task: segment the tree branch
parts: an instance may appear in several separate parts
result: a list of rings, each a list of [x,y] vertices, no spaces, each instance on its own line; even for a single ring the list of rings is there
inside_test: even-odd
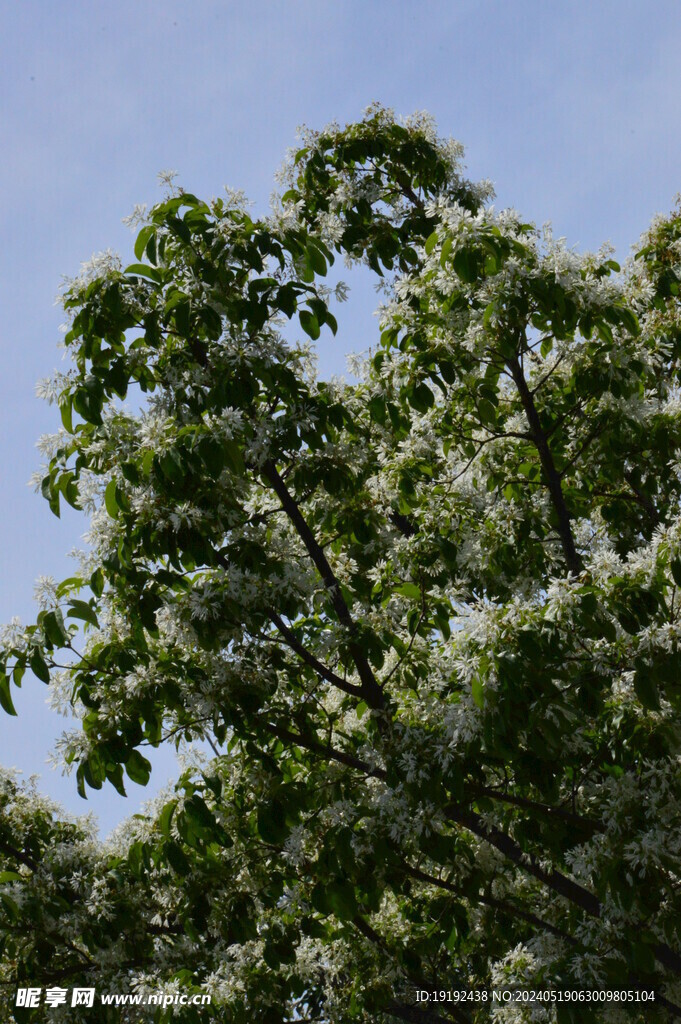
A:
[[[321,577],[329,593],[334,610],[340,622],[348,631],[351,637],[356,636],[357,629],[341,591],[341,587],[321,547],[314,536],[297,503],[286,487],[273,462],[268,459],[263,468],[263,473],[279,498],[283,508],[296,530]],[[361,692],[362,697],[373,710],[383,709],[385,705],[385,698],[366,656],[356,641],[350,640],[349,649],[362,683]]]
[[[9,843],[4,840],[0,839],[0,852],[4,853],[20,863],[27,867],[32,871],[37,871],[38,865],[31,857],[19,850]]]
[[[507,902],[477,893],[472,895],[449,882],[438,878],[408,864],[404,864],[404,869],[407,874],[423,882],[452,893],[471,902],[476,902],[488,906],[509,916],[516,917],[538,928],[549,932],[565,940],[571,944],[576,945],[577,941],[572,936],[546,921]]]
[[[347,694],[361,698],[365,695],[363,689],[344,680],[312,655],[297,638],[292,630],[288,627],[277,613],[271,610],[269,614],[272,620],[290,648],[309,666],[321,677]]]
[[[605,828],[599,821],[572,813],[561,808],[533,801],[527,798],[516,796],[484,786],[473,786],[472,793],[486,798],[513,805],[530,810],[535,810],[548,815],[555,815],[570,824],[577,827],[587,827],[596,831],[601,831]]]
[[[385,779],[388,774],[381,769],[373,769],[365,762],[329,745],[325,745],[317,740],[292,732],[287,728],[268,721],[262,723],[267,730],[283,741],[293,743],[325,758],[333,760],[359,771],[368,776]]]
[[[530,428],[532,439],[538,452],[551,498],[558,518],[558,530],[566,563],[569,571],[579,575],[583,568],[582,560],[576,549],[570,521],[571,517],[567,508],[562,490],[560,475],[556,468],[546,435],[542,427],[538,412],[517,356],[514,356],[507,364],[517,388]]]
[[[540,866],[534,856],[526,853],[512,838],[497,828],[485,826],[481,817],[473,812],[464,811],[452,804],[446,808],[447,816],[496,848],[521,869],[537,879],[553,891],[596,919],[601,917],[602,907],[599,898],[582,886],[555,869],[547,871]],[[653,948],[654,955],[660,963],[675,974],[681,975],[681,956],[665,943],[658,943]]]

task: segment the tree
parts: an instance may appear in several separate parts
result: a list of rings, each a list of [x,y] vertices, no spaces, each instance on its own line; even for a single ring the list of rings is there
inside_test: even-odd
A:
[[[6,777],[0,823],[2,969],[10,1020],[40,1020],[45,1010],[13,1010],[11,996],[21,979],[90,981],[102,992],[161,986],[212,993],[212,1009],[184,1008],[182,1020],[249,1021],[665,1021],[681,1014],[681,812],[680,495],[681,213],[657,219],[623,270],[606,250],[581,256],[489,201],[489,190],[461,178],[459,148],[440,141],[424,117],[402,123],[375,107],[359,123],[309,134],[288,167],[288,187],[271,217],[253,221],[236,200],[203,201],[177,189],[152,209],[138,235],[131,267],[102,258],[64,292],[74,368],[54,385],[63,423],[41,490],[57,515],[61,499],[92,514],[90,544],[78,575],[58,585],[33,625],[6,639],[0,695],[6,712],[26,668],[72,703],[81,725],[62,751],[81,788],[148,781],[144,746],[202,738],[216,756],[185,771],[175,790],[106,845]],[[281,324],[290,320],[314,341],[337,326],[324,276],[338,254],[369,266],[383,282],[382,332],[356,383],[316,380],[305,346],[284,342]],[[492,988],[595,991],[589,1003],[495,1004],[481,993]],[[102,1009],[101,1020],[168,1020],[171,1010]],[[415,990],[478,991],[478,1001],[416,1002]]]

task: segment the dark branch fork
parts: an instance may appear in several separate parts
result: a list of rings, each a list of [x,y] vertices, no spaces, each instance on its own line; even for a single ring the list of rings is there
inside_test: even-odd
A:
[[[273,461],[269,460],[264,464],[263,473],[277,495],[283,508],[303,543],[312,561],[320,574],[329,594],[332,605],[340,623],[346,628],[351,639],[348,646],[361,681],[361,696],[373,710],[382,710],[386,703],[383,692],[377,681],[367,657],[356,640],[357,628],[342,594],[340,584],[333,571],[321,546],[315,537],[303,515],[298,504],[288,490]]]
[[[271,619],[284,639],[285,643],[311,668],[322,678],[344,692],[360,699],[365,695],[362,688],[344,680],[321,662],[299,641],[294,632],[275,611],[270,610],[269,614]]]
[[[583,566],[581,557],[577,551],[571,526],[571,519],[562,490],[561,477],[556,467],[546,434],[542,426],[538,411],[523,372],[518,356],[507,360],[507,366],[516,385],[529,426],[533,441],[537,450],[548,488],[558,521],[558,530],[565,559],[568,570],[576,575],[582,572]]]

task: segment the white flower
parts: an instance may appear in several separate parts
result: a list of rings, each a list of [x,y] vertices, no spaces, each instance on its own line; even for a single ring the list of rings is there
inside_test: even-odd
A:
[[[175,190],[174,181],[178,174],[177,170],[166,169],[158,172],[157,177],[160,184],[170,191]]]
[[[39,605],[41,609],[54,608],[57,602],[56,587],[56,580],[51,576],[39,576],[34,585],[34,599]]]
[[[93,281],[101,277],[113,276],[122,270],[122,262],[118,254],[109,248],[98,253],[93,253],[91,259],[82,263],[80,269],[80,274],[74,279],[64,278],[63,283],[63,290],[78,290],[83,288]]]
[[[121,219],[123,224],[134,229],[140,224],[146,223],[147,215],[147,204],[135,204],[131,213],[131,214]]]

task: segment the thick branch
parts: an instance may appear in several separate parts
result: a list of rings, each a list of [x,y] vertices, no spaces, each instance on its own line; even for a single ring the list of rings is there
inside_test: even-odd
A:
[[[309,666],[321,677],[347,694],[360,698],[364,695],[362,688],[346,681],[324,665],[302,645],[293,632],[276,612],[269,611],[270,617],[290,648]]]
[[[411,520],[406,516],[396,511],[392,511],[389,516],[390,521],[395,525],[406,538],[409,538],[415,535],[418,531]]]
[[[37,870],[38,865],[33,859],[4,840],[0,839],[0,852],[5,854],[27,867],[33,871]]]
[[[547,931],[565,940],[572,945],[578,944],[576,940],[566,932],[536,916],[504,901],[495,899],[478,893],[472,894],[461,889],[448,881],[438,878],[410,865],[404,864],[404,871],[410,876],[472,902],[488,906],[506,915],[518,918],[542,930]]]
[[[558,521],[558,530],[566,563],[569,571],[579,575],[583,568],[582,560],[576,549],[570,521],[570,515],[563,495],[560,475],[556,468],[546,434],[542,427],[538,412],[517,356],[515,356],[506,362],[517,388],[530,428],[532,439],[537,449],[544,474]]]
[[[342,593],[339,582],[335,576],[321,546],[317,541],[294,498],[290,493],[272,461],[268,459],[263,469],[264,474],[279,498],[283,508],[297,532],[320,575],[329,593],[334,610],[340,622],[348,631],[351,637],[356,635],[356,627]],[[357,643],[351,640],[349,648],[362,684],[361,692],[363,698],[371,708],[377,710],[385,707],[385,699],[365,654]]]
[[[632,473],[629,472],[624,474],[626,480],[635,495],[635,500],[637,500],[646,511],[654,525],[659,525],[661,521],[658,511],[652,500],[640,491],[636,486],[634,482]]]
[[[263,723],[268,732],[285,742],[293,743],[322,757],[336,761],[369,776],[385,779],[387,774],[382,769],[373,769],[365,762],[333,747],[322,743],[314,739],[302,736],[274,723],[268,721]]]
[[[575,827],[580,828],[587,828],[597,831],[603,831],[604,827],[598,820],[587,818],[553,806],[533,801],[527,798],[516,796],[484,786],[475,786],[471,789],[473,794],[541,813],[556,816]]]
[[[509,836],[494,827],[485,826],[480,816],[451,805],[446,809],[449,819],[462,825],[497,849],[520,868],[540,881],[550,889],[593,917],[600,918],[602,909],[599,899],[591,892],[558,871],[554,870],[546,871],[538,863],[535,857],[524,852],[520,846]],[[681,975],[681,955],[662,942],[652,948],[656,958],[665,967],[674,973]]]
[[[595,489],[591,492],[594,497],[599,497],[608,500],[626,501],[637,505],[644,510],[648,517],[655,526],[659,525],[660,519],[653,503],[639,492],[629,493],[623,491],[619,492],[612,492],[599,489]]]
[[[403,195],[415,206],[422,212],[424,209],[424,203],[414,191],[406,175],[401,173],[396,173],[395,178]]]
[[[547,885],[554,891],[582,909],[591,916],[600,917],[600,903],[596,896],[559,872],[553,871],[547,872],[538,865],[535,858],[525,853],[519,845],[509,836],[497,828],[485,826],[481,817],[473,812],[465,810],[450,804],[446,809],[449,817],[492,845],[518,866]]]

